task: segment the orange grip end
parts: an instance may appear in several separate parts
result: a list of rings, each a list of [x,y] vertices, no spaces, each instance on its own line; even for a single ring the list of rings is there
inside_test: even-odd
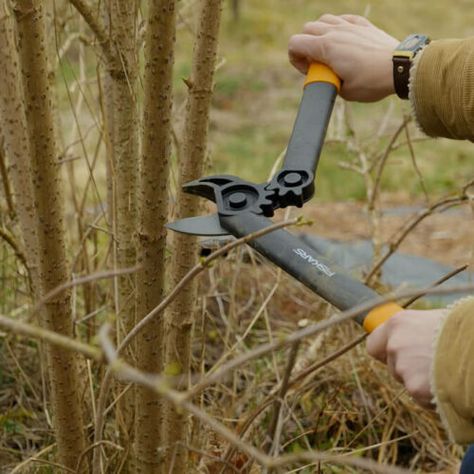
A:
[[[324,82],[332,84],[336,87],[337,91],[339,92],[341,85],[341,81],[339,77],[327,66],[321,63],[312,63],[309,67],[304,85],[317,82]]]
[[[364,328],[367,333],[370,333],[397,313],[404,309],[396,303],[389,302],[373,309],[368,313],[364,320],[363,325]]]

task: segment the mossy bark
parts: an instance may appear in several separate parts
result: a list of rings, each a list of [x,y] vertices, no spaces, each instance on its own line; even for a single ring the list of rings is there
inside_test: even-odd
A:
[[[187,82],[189,90],[186,108],[185,123],[180,168],[176,219],[197,215],[199,204],[197,198],[181,192],[181,185],[202,175],[207,149],[209,116],[213,87],[213,82],[218,46],[218,36],[222,7],[222,0],[200,0],[199,21],[193,54],[193,60],[191,77]],[[187,375],[190,369],[192,328],[196,303],[196,283],[194,282],[183,289],[180,295],[173,303],[167,315],[167,343],[165,372],[168,367]],[[186,444],[188,427],[188,415],[169,405],[166,422],[167,470],[173,461],[173,472],[186,472],[187,458]],[[173,283],[177,284],[197,261],[198,251],[196,238],[176,233],[173,237]]]
[[[145,44],[145,65],[141,168],[139,202],[139,262],[142,268],[137,277],[137,314],[140,319],[158,305],[164,296],[166,234],[164,225],[167,221],[168,211],[168,180],[171,151],[172,79],[174,55],[175,25],[175,2],[171,0],[149,0],[148,5],[148,17]],[[135,468],[138,473],[159,473],[162,460],[159,451],[161,444],[162,409],[159,396],[146,387],[139,387],[136,391],[135,440]],[[149,373],[161,372],[163,364],[163,318],[155,318],[146,330],[137,336],[137,364],[140,369]]]

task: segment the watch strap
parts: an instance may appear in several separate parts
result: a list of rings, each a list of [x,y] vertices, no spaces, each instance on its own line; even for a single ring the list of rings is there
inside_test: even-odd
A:
[[[393,63],[393,72],[394,86],[396,94],[402,99],[408,99],[409,93],[409,81],[411,62],[411,58],[409,57],[394,56],[392,59]]]
[[[400,98],[404,99],[408,99],[409,93],[409,88],[410,70],[413,58],[431,41],[428,36],[420,34],[411,34],[401,42],[397,48],[393,52],[392,58],[393,64],[393,78],[395,91]]]

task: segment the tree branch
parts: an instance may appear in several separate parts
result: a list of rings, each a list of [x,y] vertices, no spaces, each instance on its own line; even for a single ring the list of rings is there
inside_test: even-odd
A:
[[[26,257],[22,250],[21,250],[19,246],[12,235],[7,231],[4,229],[0,227],[0,238],[4,240],[13,250],[15,254],[25,268],[29,269],[28,268]]]
[[[118,61],[117,54],[113,51],[111,40],[106,28],[98,14],[93,12],[92,6],[85,0],[70,0],[70,2],[76,9],[82,17],[94,34],[98,42],[106,60],[109,66],[115,65]]]
[[[411,231],[427,217],[438,211],[442,211],[459,204],[467,200],[467,196],[463,194],[457,197],[445,198],[435,203],[428,208],[422,211],[407,221],[403,227],[399,231],[398,237],[393,237],[390,243],[387,251],[373,266],[371,270],[364,280],[366,284],[370,282],[373,277],[387,260],[398,248]]]
[[[0,316],[0,328],[17,335],[21,335],[27,337],[44,340],[44,341],[72,352],[77,352],[84,355],[84,356],[97,362],[103,362],[103,356],[101,350],[97,348],[50,330],[45,329],[1,315]]]

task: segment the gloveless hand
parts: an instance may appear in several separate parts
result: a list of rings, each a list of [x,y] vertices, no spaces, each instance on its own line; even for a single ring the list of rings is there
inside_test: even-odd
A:
[[[413,399],[426,408],[432,407],[432,395],[430,385],[430,373],[433,362],[435,334],[442,320],[445,310],[426,310],[422,311],[406,310],[397,314],[376,329],[367,338],[367,350],[369,354],[387,365],[390,372],[398,381],[402,382]]]
[[[303,33],[292,36],[289,42],[289,55],[291,63],[302,73],[306,73],[309,63],[314,62],[320,62],[330,66],[343,82],[340,94],[344,99],[353,101],[368,102],[380,100],[394,92],[392,65],[392,52],[400,42],[375,26],[365,18],[355,15],[345,15],[337,16],[326,14],[316,21],[307,23],[304,27]]]

